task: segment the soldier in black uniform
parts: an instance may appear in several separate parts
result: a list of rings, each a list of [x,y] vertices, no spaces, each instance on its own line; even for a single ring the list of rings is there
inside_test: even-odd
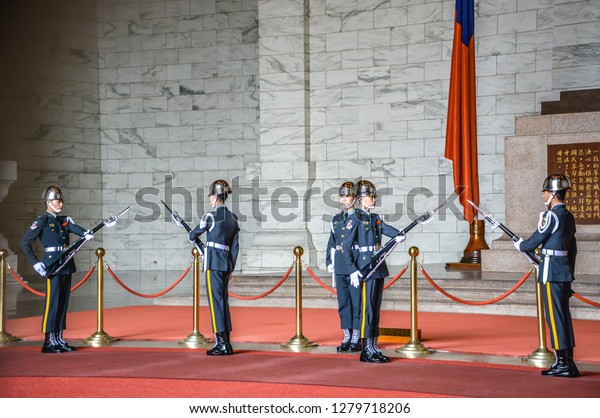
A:
[[[357,209],[355,215],[359,222],[359,227],[355,243],[359,249],[358,264],[359,270],[369,265],[375,252],[381,248],[383,234],[400,242],[402,242],[407,238],[403,235],[399,235],[399,230],[385,223],[382,216],[369,212],[375,207],[377,198],[376,189],[372,182],[366,180],[362,180],[357,183],[357,193],[362,207]],[[372,363],[385,363],[390,361],[389,357],[383,355],[378,346],[380,310],[382,301],[384,280],[389,274],[385,261],[373,274],[370,278],[362,282],[362,305],[361,336],[363,340],[363,349],[360,356],[360,361]],[[362,278],[359,272],[357,280]]]
[[[344,334],[341,344],[337,347],[337,351],[347,351],[354,352],[361,351],[360,340],[360,301],[361,293],[357,281],[353,286],[350,281],[350,275],[358,271],[356,260],[358,252],[353,246],[358,228],[354,205],[356,200],[355,186],[353,182],[344,182],[339,189],[340,203],[344,206],[343,210],[332,218],[330,235],[327,247],[326,262],[328,271],[333,274],[333,283],[337,290],[338,311],[342,329]]]
[[[211,322],[216,338],[214,347],[207,351],[207,355],[216,356],[234,354],[230,341],[230,334],[232,327],[228,299],[228,284],[235,267],[239,249],[238,237],[239,227],[237,220],[237,216],[228,210],[224,203],[228,196],[232,192],[226,180],[217,180],[211,184],[209,194],[210,203],[214,210],[204,214],[199,225],[190,232],[189,239],[193,241],[202,234],[207,232],[206,251],[204,259],[204,268],[206,280],[208,301],[211,315]]]
[[[570,180],[564,174],[556,173],[545,178],[543,185],[543,200],[550,210],[540,213],[538,228],[528,240],[519,239],[514,246],[521,251],[529,251],[534,250],[541,245],[541,253],[542,257],[539,270],[538,281],[544,285],[543,293],[546,319],[550,332],[552,346],[555,350],[556,362],[550,369],[542,371],[544,376],[576,377],[580,375],[573,358],[573,349],[575,345],[574,331],[569,306],[569,300],[572,295],[571,285],[574,278],[574,272],[577,249],[575,234],[576,230],[575,219],[564,203],[567,190],[571,188]]]
[[[72,273],[76,271],[73,259],[52,277],[46,276],[46,268],[60,257],[61,253],[69,246],[69,236],[71,232],[79,236],[84,236],[88,240],[93,238],[92,232],[74,223],[70,217],[59,215],[63,206],[63,194],[57,186],[49,186],[42,195],[46,206],[46,213],[35,219],[29,229],[23,236],[20,242],[21,247],[27,259],[33,264],[34,268],[42,277],[46,277],[46,299],[45,308],[42,320],[42,331],[45,335],[45,339],[42,349],[42,353],[59,353],[73,351],[74,347],[66,343],[63,338],[63,331],[66,327],[66,317],[70,295]],[[44,248],[44,260],[40,261],[33,250],[32,243],[39,238]]]

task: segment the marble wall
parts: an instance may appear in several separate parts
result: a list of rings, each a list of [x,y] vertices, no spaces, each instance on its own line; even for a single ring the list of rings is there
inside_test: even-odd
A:
[[[85,221],[115,212],[130,204],[136,204],[123,223],[102,233],[108,261],[122,269],[183,269],[191,259],[186,234],[166,218],[159,199],[164,199],[194,225],[207,207],[206,189],[215,178],[229,179],[235,190],[229,204],[241,217],[242,271],[283,270],[289,265],[294,242],[306,247],[305,262],[323,268],[329,217],[338,210],[333,194],[342,181],[364,177],[377,184],[381,196],[379,209],[398,228],[410,223],[410,216],[435,206],[452,191],[451,163],[443,158],[455,1],[383,0],[87,0],[74,3],[80,8],[43,7],[33,14],[30,1],[16,15],[51,16],[39,26],[22,20],[10,27],[10,68],[1,79],[18,88],[3,89],[2,105],[17,111],[2,131],[14,151],[3,159],[17,161],[21,171],[13,193],[2,204],[2,213],[24,213],[19,231],[31,217],[41,182],[62,181],[74,202],[73,212]],[[514,135],[516,117],[540,114],[541,102],[558,99],[560,91],[600,87],[600,0],[481,0],[475,2],[478,138],[481,206],[505,220],[505,190],[504,137]],[[392,257],[392,264],[405,264],[408,246],[418,245],[423,263],[458,262],[468,241],[468,227],[454,201],[436,221],[417,229]],[[30,48],[15,47],[20,39],[29,39]],[[488,243],[499,236],[488,231]]]
[[[40,0],[25,2],[2,2],[0,9],[0,52],[2,59],[0,70],[0,117],[1,159],[11,161],[17,173],[0,205],[0,234],[6,238],[10,254],[19,256],[18,265],[12,264],[21,274],[38,276],[22,256],[18,241],[35,218],[45,211],[41,197],[44,189],[51,184],[59,185],[65,195],[64,213],[83,226],[93,226],[100,221],[103,213],[102,204],[100,162],[96,16],[95,0],[49,2]],[[91,245],[78,255],[78,269],[87,271],[95,258]],[[98,234],[97,245],[103,242]]]

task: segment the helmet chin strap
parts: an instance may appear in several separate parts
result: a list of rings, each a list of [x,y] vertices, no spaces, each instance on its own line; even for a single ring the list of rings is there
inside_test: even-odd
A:
[[[371,210],[375,208],[375,205],[369,205],[361,198],[359,198],[361,202],[361,204],[365,206],[367,209]]]
[[[47,202],[47,203],[55,212],[56,213],[60,213],[62,209],[54,207],[50,201]]]
[[[552,193],[550,199],[549,197],[548,201],[545,202],[546,205],[550,205],[551,202],[555,196],[555,193]]]

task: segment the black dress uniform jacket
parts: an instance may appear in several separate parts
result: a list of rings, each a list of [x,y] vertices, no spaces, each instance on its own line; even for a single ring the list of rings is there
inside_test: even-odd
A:
[[[383,235],[390,237],[395,237],[400,231],[394,227],[385,223],[381,215],[369,213],[361,209],[356,209],[356,216],[360,224],[357,234],[357,244],[359,248],[359,254],[357,264],[360,269],[370,264],[373,257],[374,253],[380,249]],[[384,261],[375,273],[373,273],[372,278],[384,278],[390,275],[386,264]]]
[[[40,261],[33,250],[32,244],[38,237],[44,247],[44,255],[43,262],[47,267],[59,258],[61,254],[69,245],[69,236],[71,232],[82,237],[86,233],[86,229],[74,223],[71,217],[56,215],[47,212],[35,220],[21,239],[20,245],[27,259],[34,265]],[[72,258],[57,274],[46,279],[46,300],[44,313],[42,317],[42,333],[49,333],[59,332],[66,329],[66,318],[70,296],[71,280],[71,273],[75,272],[75,264]]]
[[[546,320],[550,333],[552,347],[556,350],[560,350],[575,347],[575,336],[570,311],[569,300],[572,295],[571,285],[574,278],[575,259],[577,252],[577,247],[575,235],[576,230],[574,217],[562,202],[552,206],[551,210],[541,213],[538,228],[528,240],[522,241],[519,248],[523,251],[536,249],[540,244],[542,248],[542,253],[538,279],[544,286],[542,293],[544,304]]]
[[[353,244],[355,243],[359,223],[354,213],[350,213],[343,211],[337,214],[332,218],[331,225],[330,234],[327,247],[326,260],[326,265],[333,265],[335,274],[344,275],[349,275],[358,270],[356,262],[358,255],[358,251]],[[333,251],[334,256],[331,255]]]
[[[189,235],[189,239],[193,241],[202,234],[206,232],[206,252],[204,262],[204,269],[206,273],[207,295],[211,317],[213,333],[228,332],[232,331],[232,326],[228,300],[228,286],[230,274],[235,268],[239,247],[238,237],[239,227],[236,216],[226,206],[221,205],[214,210],[205,214],[200,223]]]
[[[57,215],[57,217],[48,212],[36,219],[21,239],[20,244],[25,256],[32,264],[36,264],[40,261],[34,252],[32,244],[38,237],[45,249],[43,261],[46,267],[58,259],[63,251],[69,246],[69,235],[71,232],[79,236],[83,236],[87,230],[80,226],[75,224],[70,217]],[[72,258],[69,263],[57,274],[62,275],[70,274],[76,271],[75,264]]]
[[[539,281],[542,282],[545,275],[548,281],[557,282],[572,282],[574,278],[575,261],[577,252],[577,247],[575,235],[576,229],[574,217],[564,204],[555,204],[549,211],[540,213],[540,221],[537,229],[529,239],[521,242],[520,247],[521,251],[534,250],[542,245],[542,256],[539,274]],[[557,250],[561,254],[567,255],[556,255]]]

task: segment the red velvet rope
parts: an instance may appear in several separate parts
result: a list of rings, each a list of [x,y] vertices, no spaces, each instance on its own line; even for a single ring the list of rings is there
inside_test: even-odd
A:
[[[290,274],[294,266],[293,262],[288,270],[275,286],[269,290],[257,296],[244,296],[233,293],[232,292],[228,292],[229,295],[237,299],[244,300],[256,300],[267,296],[280,287]]]
[[[575,292],[572,295],[581,301],[595,307],[600,307],[600,303],[595,302],[585,298]]]
[[[516,285],[503,295],[487,301],[469,301],[458,298],[451,295],[436,284],[426,272],[421,264],[419,266],[422,272],[425,277],[430,283],[434,288],[447,297],[457,302],[469,305],[485,305],[494,303],[499,301],[505,298],[515,291],[525,282],[532,272],[533,268],[530,269],[521,279]]]
[[[155,298],[163,295],[169,292],[175,287],[183,280],[190,270],[192,266],[192,263],[175,282],[175,283],[163,291],[158,293],[152,294],[143,294],[135,291],[125,285],[114,273],[105,261],[105,267],[109,273],[117,283],[127,291],[137,296],[145,298]]]
[[[16,272],[12,269],[10,265],[7,263],[8,268],[12,275],[25,289],[34,294],[42,297],[46,297],[46,293],[39,292],[29,286],[23,281],[19,277]],[[91,275],[95,269],[95,265],[94,264],[87,274],[76,285],[71,288],[71,292],[75,290],[81,286]]]
[[[333,294],[337,294],[337,291],[333,288],[324,283],[321,279],[316,276],[316,275],[309,266],[305,264],[305,268],[311,277],[319,284]],[[384,286],[384,290],[387,290],[391,286],[404,274],[408,267],[408,265],[402,270]]]

